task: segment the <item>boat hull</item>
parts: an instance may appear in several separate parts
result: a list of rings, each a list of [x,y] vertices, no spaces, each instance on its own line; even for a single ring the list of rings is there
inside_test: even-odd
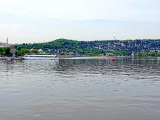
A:
[[[52,60],[59,59],[55,56],[57,55],[26,55],[22,57],[22,59],[29,60]]]

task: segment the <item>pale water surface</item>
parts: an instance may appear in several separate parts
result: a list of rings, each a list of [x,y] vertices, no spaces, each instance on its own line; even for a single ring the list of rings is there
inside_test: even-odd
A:
[[[109,59],[88,59],[65,59],[57,61],[26,61],[28,60],[20,61],[14,61],[13,63],[4,61],[0,61],[0,120],[160,120],[160,60],[155,58],[149,59],[118,58],[113,62]]]

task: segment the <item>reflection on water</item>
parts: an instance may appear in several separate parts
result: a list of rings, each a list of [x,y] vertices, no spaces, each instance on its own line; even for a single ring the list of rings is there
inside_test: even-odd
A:
[[[15,61],[12,63],[8,63],[4,61],[0,61],[0,73],[1,77],[0,82],[0,118],[6,120],[45,120],[43,119],[51,120],[55,119],[60,120],[98,120],[96,119],[105,120],[145,120],[159,120],[160,116],[160,67],[160,60],[156,59],[143,59],[121,58],[116,58],[115,62],[111,62],[110,58],[98,59],[91,59],[62,59],[58,61],[43,61],[39,60],[33,61]]]

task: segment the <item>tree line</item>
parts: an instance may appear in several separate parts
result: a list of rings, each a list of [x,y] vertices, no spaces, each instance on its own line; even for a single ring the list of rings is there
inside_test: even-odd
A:
[[[32,43],[34,44],[29,43],[25,43],[18,45],[15,46],[16,50],[17,50],[16,54],[19,55],[23,55],[27,53],[39,53],[38,50],[41,49],[44,51],[42,52],[48,54],[67,55],[76,55],[74,56],[81,55],[85,55],[94,56],[102,54],[103,55],[109,54],[110,55],[119,55],[128,56],[132,54],[133,53],[135,53],[136,56],[160,56],[159,54],[160,48],[160,39],[155,40],[151,39],[147,39],[141,40],[142,39],[132,40],[105,40],[85,41],[80,41],[64,39],[58,39],[50,42],[38,43]]]

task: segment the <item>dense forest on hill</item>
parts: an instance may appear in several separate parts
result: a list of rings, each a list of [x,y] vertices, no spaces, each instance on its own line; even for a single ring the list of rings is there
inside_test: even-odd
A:
[[[31,43],[25,43],[18,45],[14,46],[17,50],[17,54],[24,54],[30,51],[30,50],[33,52],[37,52],[41,49],[44,53],[47,53],[61,55],[76,55],[74,56],[81,55],[90,55],[90,56],[110,54],[111,55],[130,55],[133,53],[139,56],[160,56],[160,39],[155,39],[157,40],[151,39],[146,39],[140,40],[142,39],[132,40],[105,40],[85,41],[80,41],[64,39],[58,39],[50,42],[38,43],[29,44]]]

